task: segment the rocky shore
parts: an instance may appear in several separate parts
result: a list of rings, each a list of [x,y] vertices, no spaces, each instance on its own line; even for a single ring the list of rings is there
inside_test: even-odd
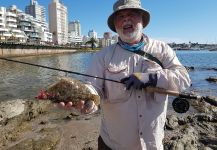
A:
[[[93,150],[97,149],[97,141],[100,123],[100,111],[92,115],[80,116],[73,110],[69,111],[57,109],[51,101],[40,101],[33,99],[34,100],[26,99],[27,100],[18,99],[16,100],[4,101],[0,102],[0,149],[9,150],[49,150],[47,149],[56,150]],[[166,125],[165,126],[165,135],[164,144],[165,150],[197,150],[195,149],[208,150],[217,149],[217,108],[202,100],[200,101],[190,101],[196,112],[193,113],[179,114],[168,112]],[[217,102],[216,98],[211,99]]]
[[[167,119],[165,127],[165,131],[164,148],[167,150],[216,150],[217,148],[217,107],[210,104],[204,101],[205,100],[195,101],[190,100],[188,101],[192,104],[190,105],[195,108],[197,112],[197,113],[181,115],[177,115],[171,114],[167,115]],[[211,99],[213,102],[217,102],[217,98],[212,97]]]
[[[49,101],[27,100],[23,100],[20,99],[16,100],[12,100],[0,103],[0,135],[1,133],[0,141],[0,149],[17,150],[46,150],[50,149],[55,150],[57,149],[62,150],[69,150],[96,149],[98,132],[98,129],[100,121],[100,117],[99,113],[89,116],[82,116],[76,115],[75,111],[71,111],[61,110],[57,108]]]

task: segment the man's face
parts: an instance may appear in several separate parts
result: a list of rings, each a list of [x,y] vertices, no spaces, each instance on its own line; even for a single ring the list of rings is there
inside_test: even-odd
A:
[[[122,41],[126,42],[127,43],[133,44],[139,42],[141,38],[142,34],[143,25],[142,22],[142,16],[140,12],[135,10],[123,10],[119,12],[115,15],[114,22],[116,30],[120,37]]]

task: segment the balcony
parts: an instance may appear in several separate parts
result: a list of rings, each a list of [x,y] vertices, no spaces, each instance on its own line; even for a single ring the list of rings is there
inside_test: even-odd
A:
[[[32,26],[31,23],[27,22],[20,22],[19,24],[20,26],[24,26],[31,27]]]
[[[39,38],[39,35],[37,34],[30,34],[30,38]]]
[[[12,36],[12,34],[10,33],[3,33],[3,36],[8,37]]]
[[[17,38],[25,38],[25,36],[21,34],[18,34],[14,36]]]
[[[17,17],[17,15],[16,14],[11,12],[7,12],[7,16],[13,17]]]
[[[15,22],[16,24],[17,20],[14,18],[7,18],[6,21],[9,22]]]
[[[34,30],[32,29],[26,28],[25,27],[23,31],[26,32],[34,32]]]
[[[0,32],[8,32],[9,30],[7,28],[1,27],[0,28]]]
[[[12,28],[17,28],[17,25],[15,24],[7,24],[7,27]]]
[[[12,33],[21,33],[22,31],[18,29],[12,29],[12,31],[11,29]]]

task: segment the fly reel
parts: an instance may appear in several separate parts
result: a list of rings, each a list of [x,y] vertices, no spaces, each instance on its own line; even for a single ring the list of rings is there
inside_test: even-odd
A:
[[[188,101],[186,99],[182,98],[181,98],[177,97],[179,98],[175,98],[172,103],[173,109],[176,111],[174,112],[181,113],[186,113],[189,109],[190,106]]]

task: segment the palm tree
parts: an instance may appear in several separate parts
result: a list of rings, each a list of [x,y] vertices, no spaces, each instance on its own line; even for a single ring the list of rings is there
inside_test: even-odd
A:
[[[94,47],[96,47],[97,42],[95,38],[92,37],[92,38],[84,44],[88,45],[86,44],[91,44],[91,47],[93,51]]]

